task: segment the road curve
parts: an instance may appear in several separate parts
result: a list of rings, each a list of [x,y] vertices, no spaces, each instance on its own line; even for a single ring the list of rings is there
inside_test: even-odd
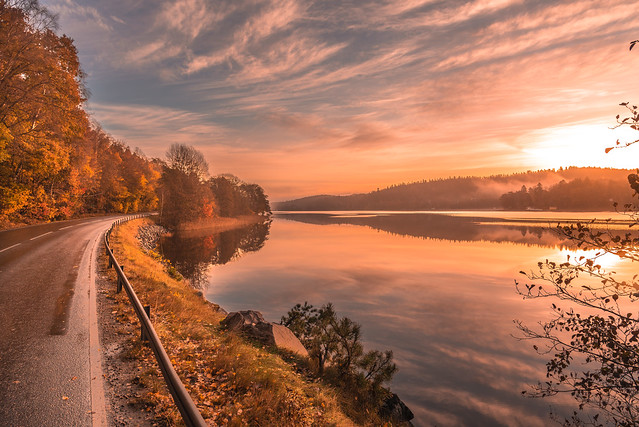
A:
[[[23,426],[106,426],[106,418],[95,304],[95,262],[97,251],[102,249],[100,236],[117,217],[112,216],[51,223],[0,232],[0,425]]]

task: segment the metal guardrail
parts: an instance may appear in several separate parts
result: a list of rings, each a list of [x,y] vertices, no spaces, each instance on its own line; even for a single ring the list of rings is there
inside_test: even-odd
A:
[[[122,286],[126,291],[141,324],[142,336],[147,339],[155,355],[157,361],[173,399],[180,412],[185,423],[189,427],[194,426],[198,427],[207,425],[178,376],[152,325],[148,315],[135,293],[122,268],[118,263],[109,244],[109,238],[114,228],[121,223],[134,219],[151,215],[149,214],[139,214],[116,220],[105,234],[104,240],[106,253],[109,257],[109,266],[113,266],[118,276],[118,292]]]

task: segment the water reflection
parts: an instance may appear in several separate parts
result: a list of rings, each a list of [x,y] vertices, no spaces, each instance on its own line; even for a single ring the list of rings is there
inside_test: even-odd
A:
[[[275,217],[311,224],[323,225],[334,224],[348,224],[364,226],[402,236],[409,236],[459,242],[484,241],[491,242],[505,242],[546,247],[573,248],[573,244],[557,234],[554,229],[558,221],[550,218],[544,221],[480,216],[467,215],[463,216],[456,216],[430,213],[342,214],[320,213],[278,213]],[[617,221],[613,224],[618,225],[621,221]]]
[[[179,272],[196,288],[204,288],[207,282],[207,273],[211,265],[225,264],[236,259],[245,253],[257,251],[263,247],[268,237],[271,220],[250,225],[246,227],[210,234],[205,232],[182,234],[176,233],[161,239],[159,243],[161,254],[172,263]]]
[[[390,386],[415,413],[414,425],[470,425],[543,426],[551,424],[548,415],[550,402],[559,414],[570,414],[569,397],[561,396],[552,401],[527,399],[521,396],[521,390],[545,377],[545,360],[532,350],[532,343],[514,340],[512,335],[518,332],[512,321],[518,319],[531,325],[548,317],[550,302],[541,300],[525,301],[515,292],[514,281],[520,270],[527,270],[543,259],[565,259],[567,243],[543,227],[544,220],[535,224],[469,215],[462,217],[405,213],[393,215],[353,215],[307,214],[275,215],[268,241],[255,255],[211,268],[205,296],[230,311],[249,309],[261,310],[267,320],[276,321],[294,305],[306,301],[318,307],[331,300],[339,314],[362,324],[364,345],[368,349],[392,349],[400,370]],[[189,250],[200,260],[203,251],[200,247]],[[557,220],[550,218],[544,224],[555,224]]]

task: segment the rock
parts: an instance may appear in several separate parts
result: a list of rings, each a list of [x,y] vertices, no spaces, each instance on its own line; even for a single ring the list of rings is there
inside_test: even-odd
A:
[[[300,355],[304,356],[308,356],[308,352],[299,340],[293,333],[289,328],[283,325],[275,324],[271,324],[271,332],[273,339],[274,343],[277,347],[286,349]]]
[[[257,311],[251,310],[244,311],[234,312],[229,313],[225,319],[221,323],[229,330],[237,332],[240,332],[243,327],[246,326],[254,325],[257,323],[266,323],[261,313]]]
[[[413,425],[409,422],[414,418],[414,415],[410,409],[403,403],[397,394],[394,393],[385,401],[380,409],[380,413],[389,417],[394,423],[406,425]]]
[[[293,352],[299,355],[308,356],[308,353],[297,337],[285,326],[265,321],[261,313],[257,311],[249,310],[229,313],[227,317],[222,321],[222,325],[231,331],[240,332],[267,345],[273,345]]]
[[[147,224],[139,227],[137,235],[137,238],[141,247],[148,251],[157,249],[156,248],[159,240],[161,236],[168,231],[163,227],[155,224]]]

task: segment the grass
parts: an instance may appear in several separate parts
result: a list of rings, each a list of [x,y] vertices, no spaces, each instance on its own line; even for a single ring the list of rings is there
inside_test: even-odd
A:
[[[208,424],[233,426],[250,425],[306,426],[317,425],[354,425],[353,421],[342,412],[338,391],[307,376],[303,361],[274,349],[265,348],[221,329],[219,323],[224,317],[216,305],[206,301],[184,281],[169,274],[170,269],[156,254],[143,252],[135,237],[139,226],[151,221],[143,219],[128,222],[118,227],[111,236],[111,244],[117,259],[125,268],[125,272],[143,305],[151,305],[151,320],[176,370],[200,411]],[[170,425],[182,425],[181,417],[165,387],[151,351],[146,345],[139,343],[132,348],[129,356],[144,361],[149,366],[138,378],[148,391],[141,399]],[[124,322],[138,323],[131,310],[123,309],[116,315]],[[122,292],[116,296],[125,304],[126,294]]]
[[[265,221],[266,217],[254,214],[231,218],[225,217],[218,217],[188,222],[180,224],[177,228],[182,235],[198,235],[204,233],[217,233]]]

